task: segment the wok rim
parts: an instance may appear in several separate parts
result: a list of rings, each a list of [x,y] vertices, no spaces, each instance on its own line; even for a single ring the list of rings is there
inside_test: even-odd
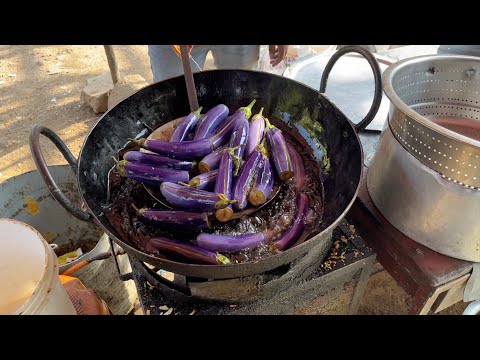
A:
[[[296,80],[284,77],[279,75],[253,70],[225,69],[204,70],[202,73],[233,71],[238,72],[257,73],[283,79],[314,91],[332,105],[343,117],[350,127],[353,133],[359,146],[361,163],[359,177],[352,198],[342,212],[330,225],[314,236],[303,242],[282,252],[257,260],[234,264],[224,265],[207,265],[186,263],[157,257],[146,253],[126,243],[110,232],[97,217],[90,207],[83,194],[83,190],[80,184],[80,169],[85,145],[93,132],[107,114],[121,104],[139,92],[154,86],[161,82],[155,82],[136,91],[121,101],[102,115],[88,133],[83,142],[79,153],[77,165],[77,184],[81,198],[88,212],[92,217],[95,223],[114,241],[125,250],[127,254],[151,265],[157,265],[165,270],[173,272],[169,267],[173,267],[186,269],[181,275],[210,279],[226,279],[250,276],[271,270],[291,262],[300,257],[306,253],[317,244],[315,240],[320,240],[324,236],[335,229],[348,212],[357,198],[360,186],[364,173],[364,156],[363,147],[354,125],[348,118],[326,95],[321,93],[317,90]],[[271,264],[261,271],[248,271],[250,267],[260,263]],[[162,82],[177,78],[184,76],[182,75],[162,80]],[[211,276],[211,273],[221,273],[224,272],[226,276],[218,275]],[[278,260],[283,257],[290,260],[284,261]],[[228,274],[234,272],[240,273],[234,276]],[[202,273],[209,273],[209,276],[202,275]],[[227,268],[231,271],[222,271]],[[200,73],[198,71],[194,76]]]

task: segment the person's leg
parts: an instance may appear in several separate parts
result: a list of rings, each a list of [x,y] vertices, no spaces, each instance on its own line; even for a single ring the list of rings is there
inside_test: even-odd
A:
[[[212,45],[212,52],[215,62],[216,69],[240,69],[253,70],[257,68],[259,57],[260,45]]]
[[[179,76],[183,74],[183,67],[181,59],[176,54],[170,45],[148,45],[148,53],[150,58],[150,62],[153,75],[153,81],[156,82],[162,81],[169,78]],[[194,45],[191,52],[191,56],[199,66],[203,69],[204,63],[209,49],[209,45]],[[200,71],[197,66],[193,61],[190,61],[192,70],[194,72]]]

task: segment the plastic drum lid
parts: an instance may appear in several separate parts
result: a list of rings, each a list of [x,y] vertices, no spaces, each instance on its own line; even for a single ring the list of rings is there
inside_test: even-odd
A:
[[[43,239],[38,232],[26,224],[10,219],[0,219],[0,314],[13,314],[25,304],[34,292],[42,278],[44,273],[48,258],[46,252],[47,248]]]
[[[347,54],[339,59],[330,73],[327,84],[326,93],[328,97],[352,122],[357,123],[362,120],[369,110],[372,104],[374,92],[374,78],[373,73],[369,64],[362,56],[353,54]],[[332,54],[317,54],[300,59],[287,69],[283,75],[287,77],[303,83],[317,90],[320,88],[320,83],[322,74],[325,67]],[[387,118],[390,103],[388,99],[382,91],[382,101],[379,109],[374,119],[366,129],[381,131]],[[389,66],[379,62],[382,73]]]

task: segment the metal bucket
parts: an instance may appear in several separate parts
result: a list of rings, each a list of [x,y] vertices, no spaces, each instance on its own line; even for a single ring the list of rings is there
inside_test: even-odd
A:
[[[37,170],[34,170],[8,179],[0,184],[0,218],[11,218],[28,224],[35,228],[46,240],[50,244],[56,244],[53,246],[55,253],[59,256],[68,252],[81,248],[84,254],[76,260],[72,262],[59,267],[60,274],[69,268],[84,260],[98,253],[96,247],[104,232],[92,223],[80,221],[58,204],[51,194]],[[61,189],[77,204],[81,204],[75,182],[75,176],[68,165],[49,166],[52,175]]]
[[[422,245],[448,256],[475,262],[480,262],[480,224],[477,219],[480,208],[480,95],[480,75],[476,69],[480,66],[480,58],[457,56],[424,56],[398,62],[385,71],[383,80],[384,90],[391,102],[389,116],[379,141],[375,155],[367,175],[367,188],[374,204],[389,222],[403,233]]]

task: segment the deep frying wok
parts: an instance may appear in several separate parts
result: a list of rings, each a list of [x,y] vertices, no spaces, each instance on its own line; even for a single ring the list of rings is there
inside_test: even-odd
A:
[[[95,222],[131,256],[162,269],[183,275],[214,279],[242,277],[264,272],[288,263],[309,251],[314,246],[324,241],[330,241],[331,231],[343,218],[355,200],[363,170],[363,153],[357,131],[366,127],[376,114],[381,101],[381,73],[377,62],[371,53],[357,46],[350,46],[341,49],[332,57],[323,74],[320,92],[293,80],[263,72],[238,70],[216,70],[201,72],[194,75],[199,103],[207,110],[221,102],[235,108],[248,104],[253,98],[257,99],[256,108],[263,105],[265,114],[276,117],[290,126],[296,126],[302,136],[312,148],[317,161],[322,161],[322,153],[318,148],[319,143],[326,147],[331,166],[331,173],[324,182],[325,201],[322,231],[308,240],[281,253],[258,260],[230,265],[198,265],[177,262],[149,255],[122,241],[108,220],[103,210],[107,196],[107,175],[112,166],[112,157],[126,145],[127,138],[146,133],[146,128],[154,129],[173,119],[183,116],[190,112],[184,77],[180,76],[147,86],[125,99],[101,117],[85,139],[77,162],[66,146],[54,132],[45,127],[34,125],[30,138],[30,145],[34,159],[52,194],[66,209],[82,220]],[[356,125],[351,123],[339,109],[324,96],[328,75],[336,60],[348,51],[362,54],[369,61],[375,76],[375,99],[366,118]],[[88,212],[80,209],[71,203],[58,188],[50,176],[39,146],[40,133],[54,142],[77,174],[78,185]],[[321,131],[315,121],[321,125]]]

